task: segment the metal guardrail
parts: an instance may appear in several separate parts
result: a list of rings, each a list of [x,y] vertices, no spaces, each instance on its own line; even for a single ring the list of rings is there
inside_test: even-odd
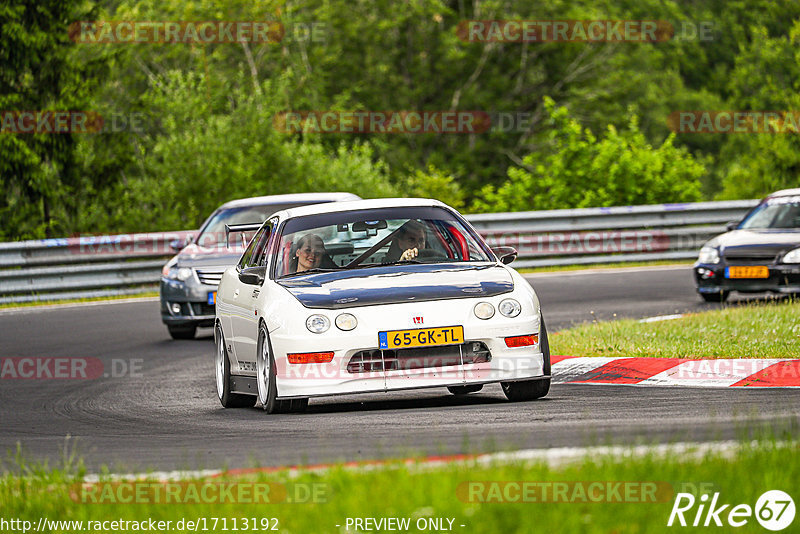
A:
[[[502,245],[515,246],[520,254],[514,264],[517,268],[604,263],[689,259],[696,257],[697,251],[707,240],[724,231],[727,222],[740,220],[759,200],[750,200],[557,210],[472,215],[467,218],[492,246]]]
[[[471,215],[466,217],[491,246],[509,245],[516,247],[520,255],[513,265],[519,268],[578,264],[693,259],[704,242],[725,230],[725,223],[740,219],[758,200],[556,210]],[[169,247],[172,241],[184,239],[195,231],[175,231],[170,232],[79,237],[0,243],[0,303],[46,300],[57,298],[120,295],[156,288],[163,264],[175,252]]]

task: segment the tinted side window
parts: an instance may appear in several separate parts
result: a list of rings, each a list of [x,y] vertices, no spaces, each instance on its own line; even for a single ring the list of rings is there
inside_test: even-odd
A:
[[[265,226],[265,233],[262,240],[263,242],[259,244],[253,255],[252,261],[252,265],[256,266],[266,266],[267,262],[267,259],[274,234],[273,230],[277,222],[277,218],[268,221]]]
[[[270,224],[266,224],[258,231],[247,247],[239,263],[239,268],[244,269],[249,267],[258,266],[259,258],[263,256],[271,233],[272,225]]]

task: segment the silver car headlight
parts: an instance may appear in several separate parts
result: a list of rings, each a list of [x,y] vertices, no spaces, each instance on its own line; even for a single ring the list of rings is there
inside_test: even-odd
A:
[[[717,264],[720,260],[719,251],[716,247],[705,246],[701,248],[698,259],[699,263],[712,264]]]
[[[499,304],[498,308],[500,312],[503,316],[511,318],[515,317],[519,315],[521,311],[521,305],[517,300],[509,298],[504,300]]]
[[[330,322],[328,318],[323,315],[312,315],[307,318],[306,322],[306,326],[309,331],[316,334],[322,333],[326,331],[330,328]]]
[[[487,302],[479,302],[474,308],[474,315],[480,319],[486,320],[489,319],[495,315],[495,309],[493,305]]]
[[[189,279],[192,275],[192,270],[186,267],[176,268],[174,267],[169,270],[167,277],[171,279],[182,281]]]
[[[782,260],[783,263],[800,263],[800,247],[792,250],[785,254]]]

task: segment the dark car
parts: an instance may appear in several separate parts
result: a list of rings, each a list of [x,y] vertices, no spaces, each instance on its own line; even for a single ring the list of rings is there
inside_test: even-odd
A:
[[[746,293],[764,292],[789,293],[800,293],[800,189],[790,189],[776,192],[765,198],[738,223],[728,223],[729,231],[710,240],[702,247],[698,260],[693,267],[697,291],[706,302],[721,302],[727,299],[731,291]]]
[[[341,201],[360,200],[359,196],[348,193],[307,193],[256,197],[230,201],[217,208],[203,224],[198,232],[183,243],[173,245],[180,251],[164,265],[160,285],[160,299],[162,320],[173,339],[190,339],[194,337],[197,327],[213,327],[215,315],[216,290],[223,273],[227,267],[236,264],[242,253],[241,234],[231,234],[230,247],[226,242],[225,225],[261,223],[273,213],[281,210],[304,205]]]

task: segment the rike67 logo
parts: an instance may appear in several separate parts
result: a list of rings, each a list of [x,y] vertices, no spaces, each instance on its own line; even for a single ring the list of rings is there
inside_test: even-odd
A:
[[[702,494],[698,500],[692,493],[678,493],[668,520],[667,526],[719,527],[728,526],[737,528],[746,525],[754,516],[758,523],[766,529],[773,531],[782,531],[792,524],[796,513],[795,504],[791,496],[781,490],[771,490],[762,494],[757,500],[754,508],[747,504],[733,505],[721,502],[719,492],[715,492],[709,500],[709,494]]]

